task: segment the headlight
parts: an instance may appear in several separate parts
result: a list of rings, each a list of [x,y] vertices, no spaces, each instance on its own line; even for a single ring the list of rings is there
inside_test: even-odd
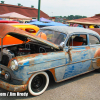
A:
[[[10,64],[11,69],[13,70],[17,70],[18,68],[18,62],[16,60],[12,60]]]

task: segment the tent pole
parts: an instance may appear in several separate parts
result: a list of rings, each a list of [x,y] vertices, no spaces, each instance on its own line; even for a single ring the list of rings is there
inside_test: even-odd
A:
[[[41,0],[38,0],[38,21],[40,21],[40,4]]]

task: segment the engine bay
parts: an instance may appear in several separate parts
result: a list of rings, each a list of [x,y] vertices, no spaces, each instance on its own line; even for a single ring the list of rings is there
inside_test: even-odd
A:
[[[34,41],[29,41],[29,42],[21,44],[8,46],[3,47],[2,53],[3,52],[2,54],[1,63],[2,64],[6,66],[8,65],[9,60],[13,58],[13,57],[26,55],[31,54],[39,53],[54,52],[59,50],[54,49],[54,48],[42,43]],[[0,49],[0,53],[1,55],[1,51]]]

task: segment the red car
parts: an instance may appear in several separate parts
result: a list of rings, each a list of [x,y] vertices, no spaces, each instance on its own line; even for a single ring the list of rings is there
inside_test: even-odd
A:
[[[0,20],[0,23],[20,23],[18,21],[14,21],[8,20]]]

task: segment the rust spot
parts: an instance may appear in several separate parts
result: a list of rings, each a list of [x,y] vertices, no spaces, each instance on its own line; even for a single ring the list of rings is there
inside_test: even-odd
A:
[[[68,51],[69,55],[70,61],[72,61],[72,56],[70,50]]]
[[[94,58],[99,57],[100,57],[100,49],[98,49],[95,54],[94,57]],[[98,59],[100,58],[96,59],[96,63],[98,67],[99,66],[100,68],[100,59]]]
[[[31,75],[26,83],[27,84],[28,84],[31,78],[35,73]]]
[[[94,57],[95,58],[100,56],[100,49],[98,49],[95,54]]]
[[[25,84],[22,88],[23,89],[27,88],[26,87]]]
[[[72,51],[72,53],[75,53],[80,52],[82,51]]]
[[[93,69],[92,68],[92,60],[90,66],[88,69],[89,70]]]
[[[9,88],[9,86],[6,86],[6,88]]]
[[[91,48],[89,46],[84,48],[88,49],[87,50]]]
[[[100,59],[97,59],[96,63],[98,67],[99,66],[100,68]]]
[[[67,53],[69,52],[65,52],[65,55],[69,54]]]
[[[0,80],[0,87],[7,90],[12,91],[18,92],[25,91],[27,88],[27,84],[23,85],[14,85],[4,82]]]
[[[57,80],[55,74],[55,69],[50,69],[50,71],[52,74],[55,80],[56,82]]]
[[[3,69],[1,73],[3,75],[5,75],[5,71]]]
[[[43,53],[43,55],[47,55],[49,53]]]

